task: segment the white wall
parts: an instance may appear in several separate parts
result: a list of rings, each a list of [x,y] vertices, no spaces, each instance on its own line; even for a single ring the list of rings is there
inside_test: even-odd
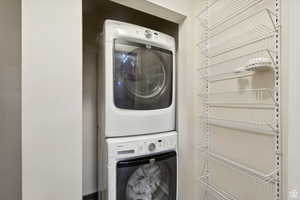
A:
[[[22,0],[22,51],[22,165],[22,179],[23,189],[22,194],[23,200],[82,200],[82,195],[82,73],[82,25],[81,21],[82,15],[81,0],[46,0],[42,1],[30,0]]]
[[[193,102],[194,90],[194,56],[193,47],[194,43],[193,38],[193,20],[192,15],[188,15],[184,22],[180,24],[179,33],[179,47],[177,53],[178,54],[177,71],[177,129],[179,136],[179,184],[178,199],[183,200],[188,199],[192,200],[198,198],[194,195],[195,183],[196,177],[194,173],[194,135],[197,134],[193,129],[194,125],[194,117],[195,111]]]
[[[296,189],[300,192],[300,136],[299,132],[300,130],[299,116],[300,108],[300,88],[299,90],[300,80],[299,76],[300,74],[300,61],[299,57],[300,53],[300,25],[299,21],[300,15],[300,0],[289,0],[289,45],[289,50],[288,48],[289,56],[289,82],[288,80],[289,88],[289,98],[288,102],[289,110],[288,109],[289,115],[289,122],[288,126],[289,130],[288,135],[288,189],[291,190]]]
[[[166,0],[161,1],[159,0],[110,0],[117,3],[139,10],[143,12],[148,13],[161,18],[177,23],[181,23],[185,18],[190,13],[191,0],[184,0],[186,1],[178,0],[172,0],[174,1]]]
[[[281,84],[281,116],[282,150],[283,155],[282,160],[282,185],[283,183],[282,194],[283,200],[288,200],[288,181],[289,177],[288,172],[288,162],[289,158],[288,154],[289,126],[288,128],[289,122],[289,86],[290,82],[289,78],[290,58],[289,50],[290,42],[290,33],[289,26],[290,18],[289,20],[290,15],[289,10],[291,1],[281,1],[281,42]]]
[[[192,10],[192,3],[194,3],[190,0],[145,0],[147,1],[158,5],[164,8],[170,9],[171,10],[177,13],[179,13],[185,16],[189,16]]]

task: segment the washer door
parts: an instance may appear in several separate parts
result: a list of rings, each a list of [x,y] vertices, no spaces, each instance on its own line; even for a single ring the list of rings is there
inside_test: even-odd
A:
[[[172,99],[172,52],[167,50],[144,44],[129,41],[120,39],[116,39],[114,42],[114,101],[116,106],[120,108],[141,110],[158,109],[165,108],[171,105]]]
[[[176,200],[177,176],[177,169],[176,152],[171,152],[152,156],[150,156],[141,158],[118,162],[117,167],[117,200]]]

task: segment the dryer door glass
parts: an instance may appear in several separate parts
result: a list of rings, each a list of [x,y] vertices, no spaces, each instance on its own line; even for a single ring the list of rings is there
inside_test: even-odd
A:
[[[116,39],[114,42],[114,101],[116,106],[120,108],[127,109],[141,110],[160,109],[165,108],[170,106],[172,101],[172,62],[173,56],[171,51],[148,45],[121,39]]]
[[[118,162],[117,167],[117,200],[176,200],[177,178],[177,167],[176,152],[171,152],[135,159],[122,161]]]

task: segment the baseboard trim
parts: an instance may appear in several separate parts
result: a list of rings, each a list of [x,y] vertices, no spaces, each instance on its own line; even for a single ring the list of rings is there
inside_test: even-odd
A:
[[[83,196],[83,200],[98,200],[98,193],[97,192],[95,193]]]

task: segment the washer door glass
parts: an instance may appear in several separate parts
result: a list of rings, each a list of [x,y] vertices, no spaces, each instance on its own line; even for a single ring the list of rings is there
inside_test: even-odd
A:
[[[144,44],[132,42],[126,40],[116,39],[114,42],[114,101],[116,106],[120,108],[129,109],[147,110],[150,109],[159,109],[168,107],[171,103],[172,99],[172,52],[167,50]]]
[[[176,200],[177,175],[177,171],[176,152],[171,152],[153,156],[130,160],[124,161],[120,161],[117,166],[117,200]]]

